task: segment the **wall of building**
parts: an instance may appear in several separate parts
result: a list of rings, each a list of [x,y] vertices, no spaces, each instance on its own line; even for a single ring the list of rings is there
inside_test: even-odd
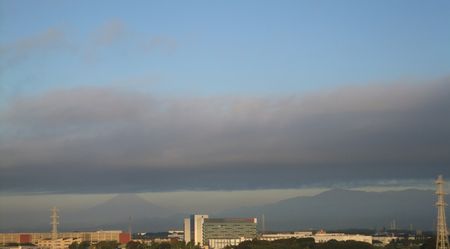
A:
[[[190,242],[191,240],[191,235],[190,220],[189,218],[185,218],[184,221],[184,240],[186,244]]]
[[[194,228],[194,232],[193,236],[195,245],[198,245],[203,246],[203,227],[204,219],[208,218],[210,216],[206,215],[194,215],[190,218],[194,221],[193,228]]]
[[[185,243],[194,242],[195,245],[198,245],[203,246],[203,225],[204,219],[208,218],[208,215],[191,215],[190,218],[184,219],[184,237]]]
[[[257,218],[235,218],[229,219],[209,218],[208,215],[192,215],[188,218],[184,219],[184,238],[186,243],[193,241],[195,245],[208,246],[211,248],[217,248],[217,246],[223,247],[223,245],[231,245],[237,241],[241,241],[256,238],[257,236]]]
[[[372,236],[347,234],[341,233],[331,233],[319,232],[315,234],[311,232],[296,232],[294,233],[286,233],[268,234],[264,234],[259,237],[260,240],[272,241],[281,239],[298,238],[296,239],[303,238],[313,238],[316,243],[323,243],[331,240],[342,241],[347,241],[351,240],[369,243],[372,244]]]
[[[114,230],[112,231],[107,231],[85,232],[66,232],[58,233],[58,238],[70,238],[79,239],[82,241],[88,241],[92,243],[96,243],[100,241],[116,241],[121,244],[126,243],[131,240],[131,236],[129,233],[125,233],[119,230]],[[40,240],[51,239],[51,233],[0,233],[0,244],[15,243],[30,243],[37,244]]]
[[[284,239],[297,238],[295,239],[304,238],[311,238],[313,237],[313,233],[311,232],[296,232],[292,233],[288,233],[264,234],[259,237],[260,240],[270,241],[281,240],[279,239]]]
[[[316,233],[313,237],[316,243],[323,243],[331,240],[342,241],[348,241],[350,240],[364,242],[372,244],[372,236],[360,235],[355,235],[339,233]]]
[[[256,219],[252,218],[250,219],[205,219],[203,226],[203,243],[208,244],[210,239],[227,239],[250,238],[257,238],[257,226]]]
[[[82,239],[78,238],[60,238],[56,240],[45,239],[39,240],[37,244],[40,249],[66,249],[74,242],[80,243]]]
[[[227,246],[234,246],[238,245],[242,242],[249,240],[251,240],[251,238],[238,238],[234,239],[210,239],[208,242],[208,244],[209,248],[214,249],[221,249]]]

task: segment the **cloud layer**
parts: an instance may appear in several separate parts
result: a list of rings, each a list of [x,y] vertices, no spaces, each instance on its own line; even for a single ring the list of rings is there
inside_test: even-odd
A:
[[[13,42],[8,44],[0,44],[0,54],[3,58],[0,62],[4,61],[4,67],[13,66],[20,62],[26,60],[32,56],[41,56],[44,54],[48,54],[53,51],[64,50],[69,50],[73,49],[67,38],[65,33],[63,30],[56,28],[49,28],[49,29],[33,35]]]
[[[178,46],[178,43],[175,38],[161,34],[148,34],[140,32],[131,28],[122,20],[117,18],[108,20],[93,28],[80,39],[76,39],[73,35],[73,30],[68,29],[68,27],[52,27],[35,33],[31,35],[7,42],[0,43],[0,69],[4,69],[13,67],[32,59],[42,61],[44,57],[51,55],[63,55],[69,52],[70,57],[80,59],[84,62],[88,61],[91,63],[101,55],[104,49],[108,50],[116,46],[122,45],[121,49],[123,53],[144,54],[150,54],[159,51],[170,54],[175,52]]]
[[[432,177],[439,173],[450,174],[450,80],[446,79],[438,82],[424,82],[420,84],[397,84],[375,86],[343,87],[302,96],[254,97],[233,96],[211,97],[161,97],[106,88],[79,88],[50,91],[41,95],[15,100],[0,111],[0,179],[2,192],[108,192],[159,191],[183,189],[244,189],[297,187],[310,184],[325,184],[350,181],[357,182],[384,179],[418,179]]]

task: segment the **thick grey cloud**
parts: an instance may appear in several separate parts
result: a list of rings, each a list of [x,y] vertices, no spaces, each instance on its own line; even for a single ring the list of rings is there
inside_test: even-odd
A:
[[[2,110],[0,133],[0,181],[2,191],[23,192],[120,192],[186,189],[240,189],[297,187],[310,184],[327,184],[341,182],[359,182],[383,179],[420,179],[433,177],[439,173],[450,175],[450,80],[446,79],[438,82],[424,82],[420,84],[401,84],[343,87],[302,96],[264,97],[161,97],[103,88],[82,88],[53,91],[37,96],[15,100]]]

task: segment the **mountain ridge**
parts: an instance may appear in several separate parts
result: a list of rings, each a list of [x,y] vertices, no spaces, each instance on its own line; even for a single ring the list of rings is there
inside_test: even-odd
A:
[[[275,231],[300,230],[313,228],[317,229],[378,228],[387,227],[394,218],[400,227],[409,227],[409,223],[417,228],[425,230],[432,229],[435,216],[434,201],[435,203],[434,191],[414,189],[374,192],[358,190],[331,189],[313,196],[298,196],[263,205],[237,208],[210,214],[210,217],[255,217],[259,218],[265,214],[266,228]],[[120,194],[108,200],[89,208],[77,211],[63,213],[61,220],[61,230],[67,231],[74,230],[116,229],[127,230],[131,222],[134,231],[145,232],[154,232],[182,228],[183,218],[188,216],[187,212],[171,210],[154,204],[134,194]],[[23,210],[9,212],[7,219],[0,220],[0,231],[31,231],[36,230],[43,231],[50,230],[47,220],[48,215],[35,217],[38,212],[34,210],[28,214]],[[18,222],[15,217],[21,217],[28,222]]]
[[[355,190],[341,190],[332,189],[313,196],[299,196],[264,205],[233,209],[218,213],[217,215],[224,216],[242,216],[261,217],[263,213],[267,224],[272,224],[273,230],[297,230],[313,228],[339,229],[352,228],[380,228],[388,226],[389,222],[395,219],[397,223],[407,225],[412,224],[423,229],[431,229],[434,217],[434,211],[433,206],[434,202],[433,191],[427,190],[410,189],[395,191],[375,192]]]

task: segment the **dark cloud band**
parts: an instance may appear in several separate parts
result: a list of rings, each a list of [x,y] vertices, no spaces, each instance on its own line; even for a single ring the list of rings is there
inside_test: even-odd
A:
[[[83,88],[55,91],[10,103],[1,113],[0,168],[1,191],[24,192],[36,191],[63,192],[100,192],[167,191],[182,189],[240,189],[297,187],[310,184],[383,179],[431,178],[438,173],[450,174],[450,81],[446,80],[417,84],[394,84],[390,85],[340,88],[330,92],[298,96],[258,98],[254,97],[204,97],[164,98],[101,88]]]

